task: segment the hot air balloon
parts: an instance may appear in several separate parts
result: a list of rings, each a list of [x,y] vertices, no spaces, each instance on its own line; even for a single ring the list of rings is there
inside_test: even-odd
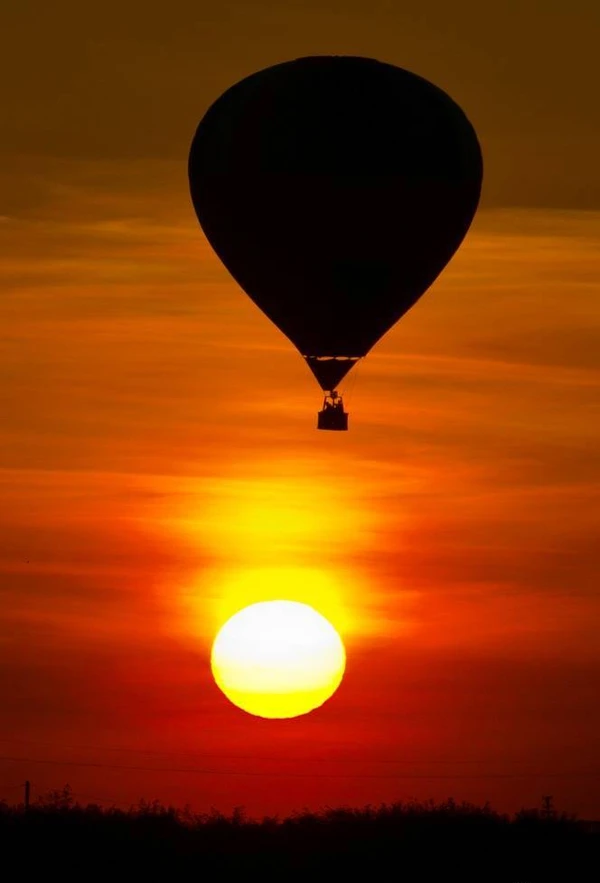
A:
[[[369,58],[342,56],[315,56],[284,62],[252,74],[227,90],[206,112],[192,140],[188,166],[191,197],[199,222],[211,246],[239,285],[302,354],[326,396],[316,424],[321,429],[346,430],[349,420],[337,387],[349,371],[430,287],[458,249],[476,213],[482,182],[482,155],[475,131],[460,107],[441,89],[407,70]]]

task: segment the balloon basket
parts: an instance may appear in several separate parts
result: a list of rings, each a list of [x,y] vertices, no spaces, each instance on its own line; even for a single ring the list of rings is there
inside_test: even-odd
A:
[[[322,410],[318,412],[317,428],[320,430],[343,431],[348,431],[348,414],[344,409],[342,398],[335,391],[326,395],[324,401]]]

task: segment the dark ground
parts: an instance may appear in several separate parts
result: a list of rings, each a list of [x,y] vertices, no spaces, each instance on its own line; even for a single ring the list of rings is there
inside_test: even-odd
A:
[[[310,878],[335,882],[344,878],[393,881],[505,881],[509,883],[532,883],[536,881],[564,881],[568,883],[600,879],[600,833],[591,831],[575,819],[557,815],[547,818],[538,811],[524,811],[510,818],[485,807],[454,803],[396,804],[376,807],[327,809],[319,813],[302,812],[284,819],[250,820],[240,810],[227,817],[215,812],[205,816],[145,802],[128,810],[77,805],[68,790],[53,794],[29,808],[0,803],[0,852],[4,872],[11,868],[10,878],[32,879],[38,875],[98,879],[173,879],[183,873],[188,879],[263,880]]]

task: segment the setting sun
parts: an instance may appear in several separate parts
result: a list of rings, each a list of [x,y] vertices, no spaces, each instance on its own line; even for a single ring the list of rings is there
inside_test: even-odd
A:
[[[328,620],[307,604],[288,601],[270,601],[254,604],[241,610],[228,620],[218,633],[212,648],[211,661],[213,675],[218,686],[232,703],[250,714],[266,718],[290,718],[305,714],[320,706],[334,694],[342,679],[345,667],[345,650],[340,636]]]

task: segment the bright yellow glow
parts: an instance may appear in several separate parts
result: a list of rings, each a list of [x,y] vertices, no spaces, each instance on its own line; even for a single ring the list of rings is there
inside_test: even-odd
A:
[[[328,620],[310,606],[297,602],[277,600],[257,603],[243,609],[228,620],[218,633],[212,647],[211,662],[213,675],[218,686],[233,704],[251,714],[266,718],[290,718],[305,714],[322,705],[338,688],[344,673],[346,657],[342,639]]]
[[[261,602],[281,600],[282,596],[288,600],[304,604],[319,610],[341,635],[345,635],[353,629],[348,600],[358,593],[354,574],[341,569],[337,571],[308,566],[270,566],[227,568],[223,566],[212,569],[207,568],[202,575],[203,581],[201,604],[198,603],[198,595],[192,591],[189,610],[193,618],[189,621],[201,624],[207,623],[207,599],[210,603],[212,623],[211,634],[215,632],[220,625],[244,607]]]

